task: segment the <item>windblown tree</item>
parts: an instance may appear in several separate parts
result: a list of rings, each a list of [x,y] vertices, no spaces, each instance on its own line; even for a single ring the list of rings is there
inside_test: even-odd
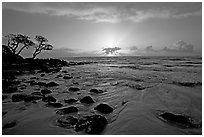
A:
[[[38,54],[40,54],[42,50],[52,50],[53,48],[54,47],[50,44],[48,44],[48,39],[45,38],[45,37],[38,35],[35,37],[35,40],[38,42],[35,46],[35,50],[33,54],[33,57],[31,58],[35,58]]]
[[[20,34],[10,34],[6,36],[5,36],[8,40],[7,42],[7,46],[11,51],[13,55],[18,55],[26,48],[28,49],[29,47],[34,46],[34,43],[31,39],[30,41],[30,37],[26,35]]]

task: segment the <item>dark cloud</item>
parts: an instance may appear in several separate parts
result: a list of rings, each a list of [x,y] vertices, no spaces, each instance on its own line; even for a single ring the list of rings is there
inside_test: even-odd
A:
[[[119,47],[116,47],[112,48],[105,48],[101,51],[105,51],[103,52],[107,55],[112,54],[116,54],[117,52],[118,51],[122,48]]]
[[[109,3],[88,3],[90,2],[82,3],[69,3],[71,2],[65,3],[51,3],[25,2],[21,3],[5,2],[2,5],[3,9],[7,8],[8,9],[25,12],[30,13],[40,13],[52,15],[56,16],[60,16],[75,17],[80,20],[85,20],[90,21],[96,23],[118,23],[122,21],[131,21],[136,23],[144,21],[150,19],[159,19],[180,18],[185,18],[193,16],[202,16],[202,3],[197,3],[196,5],[191,3],[152,3],[154,4],[148,3],[113,3],[107,2]]]

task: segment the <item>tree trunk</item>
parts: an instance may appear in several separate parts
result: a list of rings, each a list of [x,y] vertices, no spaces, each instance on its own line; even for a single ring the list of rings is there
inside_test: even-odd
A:
[[[18,56],[26,46],[26,45],[22,47],[17,53]]]

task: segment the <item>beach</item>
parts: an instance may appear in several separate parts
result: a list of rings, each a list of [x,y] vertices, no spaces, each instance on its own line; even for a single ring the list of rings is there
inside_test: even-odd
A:
[[[69,64],[56,71],[44,72],[46,71],[36,71],[29,73],[17,75],[15,81],[19,81],[13,84],[18,88],[13,92],[2,93],[2,113],[3,135],[61,135],[65,134],[76,135],[92,134],[113,135],[156,135],[187,135],[202,134],[202,57],[128,57],[78,57],[62,58]],[[93,126],[98,124],[99,126],[95,130]]]

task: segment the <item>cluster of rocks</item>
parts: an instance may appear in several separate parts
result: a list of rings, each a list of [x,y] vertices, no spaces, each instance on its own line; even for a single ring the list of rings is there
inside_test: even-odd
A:
[[[64,128],[75,128],[73,129],[77,132],[84,130],[87,134],[97,134],[102,132],[108,123],[107,119],[103,116],[99,115],[89,115],[91,116],[86,116],[78,119],[72,116],[65,116],[57,120],[57,125]]]
[[[34,80],[29,80],[31,81],[26,81],[27,84],[28,82],[31,86],[36,85],[40,86],[49,87],[59,86],[59,84],[55,82],[47,82],[49,83],[43,82],[41,81],[37,82]]]
[[[78,118],[68,115],[71,113],[76,113],[79,111],[77,107],[73,106],[72,106],[64,108],[60,109],[59,109],[55,112],[58,114],[63,116],[56,120],[58,126],[65,128],[75,128],[73,129],[77,132],[81,131],[85,131],[85,133],[90,134],[98,134],[102,132],[108,123],[108,122],[105,116],[99,115],[98,114],[81,117],[77,119]],[[113,110],[111,107],[106,104],[99,104],[95,109],[102,113],[107,114],[112,112]]]

